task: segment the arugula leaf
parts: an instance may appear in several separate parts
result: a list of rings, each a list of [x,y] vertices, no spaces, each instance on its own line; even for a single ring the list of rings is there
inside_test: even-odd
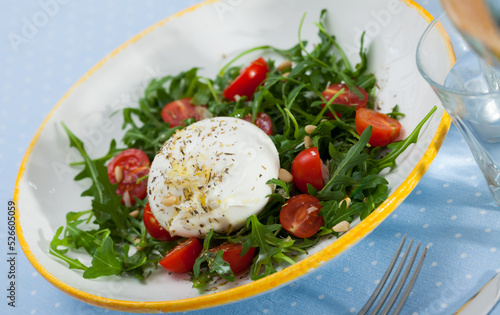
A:
[[[91,178],[93,184],[90,187],[90,188],[82,193],[82,196],[94,196],[97,200],[102,201],[104,198],[104,194],[102,184],[98,180],[98,172],[94,164],[90,158],[87,154],[84,148],[83,142],[74,135],[64,123],[61,123],[67,134],[69,138],[70,142],[70,147],[73,147],[77,149],[84,159],[85,164],[85,168],[75,177],[75,180],[80,180],[87,177]]]
[[[323,207],[320,211],[320,215],[324,218],[325,222],[324,227],[329,230],[328,234],[332,232],[331,229],[337,224],[344,221],[352,222],[353,218],[358,215],[362,212],[367,210],[369,211],[375,208],[370,208],[368,204],[364,202],[354,203],[349,206],[344,202],[339,202],[335,200],[331,200],[323,203]]]
[[[97,249],[93,257],[91,266],[84,271],[83,277],[87,279],[93,279],[98,277],[105,276],[116,275],[121,274],[123,266],[123,262],[118,259],[113,247],[114,245],[113,240],[109,236],[104,239],[101,247]]]
[[[274,184],[278,187],[282,188],[284,191],[286,195],[286,197],[290,197],[290,191],[289,184],[288,184],[281,180],[277,179],[272,179],[268,181],[267,180],[266,184]]]
[[[386,186],[388,185],[388,181],[384,178],[378,175],[370,174],[369,174],[365,176],[358,182],[353,186],[351,196],[352,194],[353,198],[359,199],[363,199],[364,198],[363,194],[362,196],[358,196],[358,194],[362,194],[363,191],[369,189],[375,188],[379,186],[380,185]]]
[[[368,155],[366,153],[362,153],[362,151],[367,145],[371,135],[372,130],[372,126],[370,124],[363,132],[358,142],[350,148],[348,152],[342,161],[337,165],[334,173],[330,177],[329,181],[325,185],[321,191],[317,194],[317,198],[321,200],[324,199],[325,194],[330,191],[335,184],[339,180],[339,176],[345,175],[353,167],[362,163],[368,159]]]
[[[215,257],[212,255],[207,260],[211,270],[215,272],[222,277],[227,280],[232,282],[235,281],[235,276],[230,267],[229,263],[223,260],[223,256],[224,252],[225,251],[221,250],[216,253],[210,253],[209,251],[210,254],[215,254]]]
[[[361,220],[365,218],[371,213],[372,209],[374,209],[380,205],[386,198],[387,200],[388,195],[387,193],[388,189],[387,185],[378,185],[374,191],[369,191],[367,198],[365,196],[367,208],[360,212],[360,218]]]
[[[144,251],[139,250],[137,251],[131,256],[128,255],[130,250],[130,245],[128,244],[124,244],[123,247],[123,258],[122,258],[124,262],[125,270],[129,271],[138,268],[142,267],[146,262],[147,261],[147,257]]]
[[[60,239],[59,238],[64,228],[62,225],[56,232],[49,246],[49,253],[67,263],[70,269],[76,269],[85,270],[88,268],[77,259],[70,258],[65,254],[68,252],[68,248],[72,247],[72,243],[68,242],[66,238]],[[67,247],[64,249],[59,249],[58,246],[62,246]]]
[[[214,230],[211,230],[204,239],[203,250],[197,258],[193,267],[193,274],[192,279],[195,284],[194,287],[200,288],[209,283],[211,279],[213,279],[216,274],[227,280],[232,282],[235,281],[235,276],[230,267],[230,264],[222,259],[224,253],[223,249],[217,252],[210,251],[210,246],[211,240],[214,234]],[[201,265],[206,264],[206,269],[202,270]]]
[[[247,227],[251,226],[251,231],[243,245],[242,252],[246,252],[250,247],[258,247],[258,252],[257,257],[251,267],[251,279],[256,280],[266,276],[277,271],[273,266],[273,261],[280,262],[284,260],[290,262],[290,260],[285,259],[282,254],[283,248],[291,246],[294,242],[284,242],[272,233],[281,228],[281,224],[275,224],[265,225],[259,222],[256,215],[253,215],[247,219]]]
[[[77,249],[83,246],[87,252],[92,255],[94,254],[97,245],[100,245],[100,243],[94,235],[96,231],[89,232],[83,231],[77,227],[78,225],[86,221],[84,220],[75,220],[77,221],[67,222],[65,230],[71,237],[74,241],[74,245]]]
[[[394,167],[396,158],[403,152],[412,144],[416,143],[419,135],[420,131],[424,125],[430,118],[437,109],[435,105],[429,112],[419,123],[414,129],[408,137],[401,141],[391,143],[388,147],[391,151],[391,152],[379,160],[371,161],[372,162],[377,173],[387,167]]]

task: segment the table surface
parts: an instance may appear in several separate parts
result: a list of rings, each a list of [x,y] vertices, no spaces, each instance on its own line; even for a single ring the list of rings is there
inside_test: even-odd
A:
[[[291,283],[269,292],[231,304],[188,313],[193,314],[234,314],[238,313],[267,314],[347,314],[356,313],[375,287],[390,259],[392,249],[396,248],[403,235],[407,234],[430,248],[421,273],[403,311],[404,314],[453,314],[500,269],[500,238],[499,211],[476,164],[456,128],[452,126],[435,160],[416,188],[396,210],[368,236],[336,258],[323,266]],[[165,17],[201,1],[194,0],[158,1],[105,0],[93,1],[46,0],[42,1],[3,1],[0,13],[1,38],[0,44],[0,194],[6,210],[8,201],[12,199],[14,185],[21,160],[36,130],[57,101],[84,73],[116,47],[144,29]],[[16,266],[16,308],[9,307],[6,300],[0,304],[0,314],[81,314],[120,313],[88,305],[64,294],[45,280],[31,265],[18,246]],[[13,34],[21,34],[24,23],[42,10],[44,3],[57,3],[48,20],[20,41],[12,42]],[[9,267],[6,257],[7,213],[0,216],[0,251],[3,257],[0,266],[0,286],[4,294],[8,288],[7,276]],[[420,4],[436,17],[441,11],[437,0],[419,0]],[[500,314],[499,306],[491,314]]]

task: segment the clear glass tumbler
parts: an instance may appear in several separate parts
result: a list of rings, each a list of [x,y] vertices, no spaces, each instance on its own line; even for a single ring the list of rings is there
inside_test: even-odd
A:
[[[421,74],[431,86],[440,99],[446,111],[451,117],[453,122],[460,131],[482,172],[497,204],[500,205],[500,70],[491,67],[472,50],[461,36],[444,12],[440,17],[434,20],[423,33],[417,48],[417,65]]]

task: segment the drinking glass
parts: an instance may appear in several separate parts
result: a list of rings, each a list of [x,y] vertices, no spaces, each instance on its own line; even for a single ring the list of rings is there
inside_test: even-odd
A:
[[[496,203],[500,206],[500,73],[498,69],[489,65],[471,49],[455,28],[444,12],[443,14],[431,23],[424,32],[417,46],[417,65],[421,74],[431,86],[441,101],[446,111],[451,117],[453,122],[460,131],[482,172]]]

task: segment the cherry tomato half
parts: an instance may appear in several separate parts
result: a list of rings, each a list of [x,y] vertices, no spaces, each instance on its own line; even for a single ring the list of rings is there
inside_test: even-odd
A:
[[[252,62],[249,66],[244,69],[240,74],[230,85],[225,88],[223,92],[223,96],[227,99],[234,101],[237,94],[241,97],[245,96],[250,99],[259,85],[264,81],[266,77],[268,72],[270,71],[266,61],[261,57]]]
[[[401,124],[395,119],[385,114],[366,108],[361,108],[356,111],[355,123],[355,127],[358,134],[361,135],[364,130],[370,125],[372,126],[372,134],[368,144],[376,147],[385,146],[395,141],[395,139],[399,136],[401,128]]]
[[[302,151],[296,156],[292,162],[291,168],[291,172],[293,177],[293,181],[297,188],[303,193],[307,193],[307,184],[313,185],[312,186],[317,189],[320,190],[324,187],[322,162],[317,147],[311,147]]]
[[[273,128],[271,118],[266,113],[259,112],[256,116],[255,125],[265,132],[268,135],[273,135]],[[252,114],[250,114],[244,117],[242,118],[248,122],[252,122]]]
[[[255,254],[256,248],[252,247],[247,251],[245,255],[241,256],[242,245],[240,244],[227,243],[216,247],[209,250],[211,252],[218,252],[222,249],[224,252],[222,257],[224,261],[228,262],[233,273],[237,274],[245,269],[249,265],[252,263]]]
[[[193,118],[198,121],[205,118],[206,107],[204,105],[196,106],[191,103],[189,98],[184,98],[169,103],[162,108],[161,114],[163,121],[170,124],[170,127],[175,127],[184,125],[183,121],[190,118]]]
[[[284,229],[294,236],[302,238],[307,238],[316,234],[324,223],[324,218],[318,214],[322,207],[319,203],[319,201],[316,197],[306,194],[302,194],[291,197],[282,207],[280,214],[280,222]]]
[[[364,99],[362,99],[348,88],[346,84],[342,83],[337,84],[333,84],[327,87],[327,89],[322,92],[322,96],[324,97],[327,102],[333,97],[341,90],[344,89],[344,90],[333,102],[333,104],[338,104],[342,105],[353,106],[357,109],[366,107],[368,99],[368,95],[366,91],[361,87],[357,87]],[[334,118],[333,114],[329,110],[328,115],[329,117]],[[322,107],[326,106],[326,104],[323,104]],[[339,113],[336,115],[340,117]]]
[[[179,244],[171,250],[161,259],[159,263],[167,270],[171,272],[178,273],[184,273],[192,270],[195,263],[196,259],[202,251],[202,245],[197,238],[191,238]]]
[[[178,238],[177,236],[171,236],[170,233],[161,226],[154,216],[151,210],[149,202],[147,203],[144,209],[143,216],[143,221],[147,231],[154,238],[161,241],[170,241],[174,240]]]
[[[114,184],[118,182],[118,186],[115,193],[122,196],[122,202],[127,205],[130,200],[132,206],[135,202],[134,196],[140,199],[145,199],[147,192],[147,180],[143,180],[137,183],[138,179],[145,176],[149,173],[150,162],[148,156],[142,151],[138,149],[132,148],[123,151],[114,157],[107,165],[107,171],[110,182]],[[124,194],[128,191],[128,199]],[[120,167],[121,171],[115,168]],[[116,178],[117,175],[122,178]]]

